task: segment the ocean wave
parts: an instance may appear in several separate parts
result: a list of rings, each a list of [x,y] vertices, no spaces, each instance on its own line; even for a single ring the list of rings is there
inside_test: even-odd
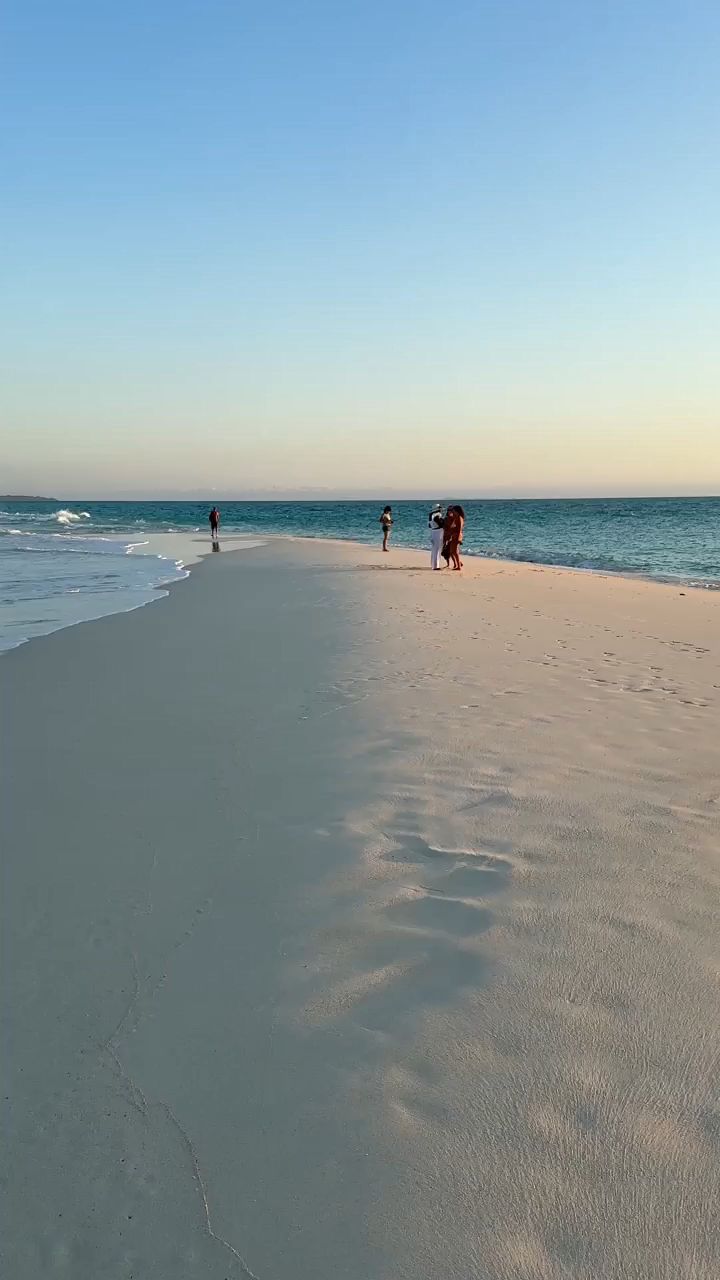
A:
[[[53,532],[48,534],[44,531],[35,532],[29,532],[24,536],[49,537],[60,541],[66,549],[71,550],[83,544],[108,543],[118,547],[123,547],[127,545],[127,539],[119,532],[115,534],[104,534],[97,532],[82,533],[78,532],[71,535],[66,532]]]
[[[2,547],[3,554],[44,554],[52,556],[72,555],[74,559],[78,556],[125,556],[129,543],[122,537],[110,537],[99,534],[88,534],[61,532],[52,532],[44,530],[0,529],[0,534],[4,536]]]
[[[67,526],[77,524],[83,519],[90,519],[90,513],[86,512],[76,513],[69,509],[60,509],[53,517],[59,524]]]

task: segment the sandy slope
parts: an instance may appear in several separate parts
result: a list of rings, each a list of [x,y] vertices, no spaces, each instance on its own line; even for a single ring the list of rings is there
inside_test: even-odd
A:
[[[325,544],[273,544],[244,555],[214,557],[152,609],[66,631],[13,653],[0,664],[0,686],[13,749],[6,761],[5,951],[10,972],[8,1093],[13,1221],[7,1273],[14,1276],[141,1277],[257,1275],[262,1280],[378,1280],[715,1279],[720,1272],[715,1212],[720,1195],[720,950],[718,943],[720,756],[717,595],[551,570],[479,561],[463,575],[429,574],[422,556]]]
[[[710,1277],[720,1274],[720,1242],[712,1224],[720,1190],[719,1028],[720,758],[719,599],[702,593],[530,567],[480,563],[464,577],[368,570],[369,626],[384,633],[370,660],[360,647],[344,696],[366,696],[369,724],[379,703],[385,725],[386,798],[378,812],[353,818],[366,843],[363,875],[351,874],[357,897],[343,922],[345,964],[336,984],[308,1001],[308,1019],[359,1022],[384,1038],[382,1134],[407,1163],[380,1220],[391,1235],[399,1221],[412,1224],[410,1257],[387,1274],[513,1277]],[[398,552],[387,569],[416,561]]]

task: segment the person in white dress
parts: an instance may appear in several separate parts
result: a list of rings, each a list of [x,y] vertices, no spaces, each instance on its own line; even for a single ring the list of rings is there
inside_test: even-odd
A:
[[[441,505],[438,503],[433,507],[428,516],[428,528],[430,533],[431,551],[431,570],[437,570],[441,569],[440,560],[444,536],[444,517]]]

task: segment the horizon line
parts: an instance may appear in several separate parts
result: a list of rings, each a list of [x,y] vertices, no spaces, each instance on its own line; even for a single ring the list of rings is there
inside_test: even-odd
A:
[[[0,494],[0,500],[61,502],[66,501],[106,502],[185,503],[199,504],[209,502],[242,503],[307,502],[383,502],[393,495],[383,491],[303,490],[268,490],[246,491],[240,495],[223,494],[210,489],[200,492],[178,493],[156,496],[143,493],[91,497],[85,492],[62,496],[33,495],[28,499],[22,494]],[[678,493],[665,492],[643,493],[564,493],[536,494],[459,492],[456,497],[469,501],[497,502],[508,501],[525,502],[596,501],[709,500],[720,498],[720,493],[694,491]],[[438,501],[437,492],[395,492],[394,501]]]

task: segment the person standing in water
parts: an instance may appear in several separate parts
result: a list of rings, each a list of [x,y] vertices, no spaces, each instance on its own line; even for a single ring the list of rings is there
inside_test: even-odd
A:
[[[393,524],[392,507],[386,504],[379,521],[382,525],[383,537],[382,548],[383,552],[388,552],[388,543]]]
[[[216,506],[213,506],[208,517],[210,526],[211,538],[213,542],[217,541],[218,537],[220,518],[220,513]]]
[[[430,533],[431,551],[431,570],[437,570],[441,568],[439,561],[444,541],[444,529],[445,521],[440,504],[436,504],[429,513],[428,520],[428,528]]]

